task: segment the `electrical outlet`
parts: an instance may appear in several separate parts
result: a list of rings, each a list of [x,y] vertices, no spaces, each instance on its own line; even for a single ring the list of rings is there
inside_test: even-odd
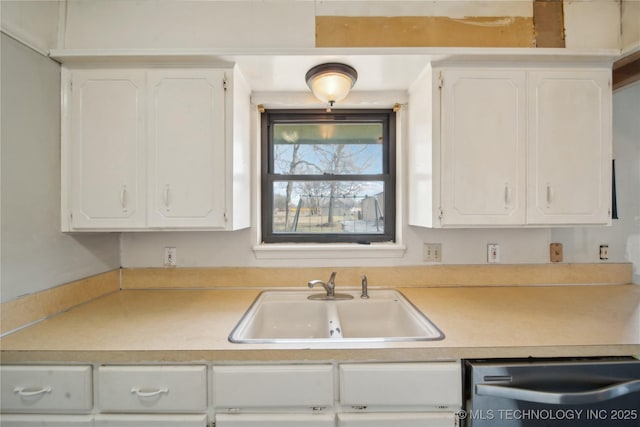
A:
[[[496,243],[491,243],[487,245],[487,262],[490,263],[499,263],[500,261],[500,245]]]
[[[177,263],[176,257],[177,255],[177,251],[175,247],[165,247],[164,258],[164,266],[167,267],[176,267]]]
[[[599,246],[599,256],[600,260],[608,260],[608,244],[603,244]]]
[[[425,243],[423,247],[423,260],[427,262],[442,262],[442,245],[439,243]]]

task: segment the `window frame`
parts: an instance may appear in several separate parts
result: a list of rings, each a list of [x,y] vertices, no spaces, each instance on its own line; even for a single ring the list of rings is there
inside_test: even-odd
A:
[[[366,244],[380,242],[396,243],[396,113],[391,109],[336,109],[329,111],[315,109],[268,109],[261,114],[261,152],[260,156],[261,166],[261,205],[260,210],[261,220],[261,241],[266,244],[277,243],[317,243],[321,244],[342,243],[353,243]],[[384,186],[384,233],[273,233],[273,214],[274,210],[273,189],[274,182],[287,180],[308,181],[382,181]],[[383,135],[382,164],[382,174],[332,174],[300,175],[274,174],[274,142],[273,125],[281,123],[381,123]]]

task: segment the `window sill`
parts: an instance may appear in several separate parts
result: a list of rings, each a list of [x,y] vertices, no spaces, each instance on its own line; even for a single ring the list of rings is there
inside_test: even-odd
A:
[[[258,244],[253,247],[256,258],[261,259],[332,259],[359,258],[401,258],[404,254],[406,250],[406,246],[395,243],[374,243],[367,245],[351,243],[339,244],[341,243],[329,244],[297,243],[272,243],[270,244]]]

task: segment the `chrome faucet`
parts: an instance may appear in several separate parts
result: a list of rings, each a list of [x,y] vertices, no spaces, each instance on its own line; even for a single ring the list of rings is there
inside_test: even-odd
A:
[[[308,282],[308,287],[311,288],[318,284],[323,286],[326,292],[326,298],[335,298],[335,280],[336,272],[332,272],[330,278],[326,283],[321,280],[313,280]]]

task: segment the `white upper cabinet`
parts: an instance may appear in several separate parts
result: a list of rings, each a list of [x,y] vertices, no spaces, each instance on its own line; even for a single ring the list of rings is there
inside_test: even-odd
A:
[[[63,69],[63,83],[66,92],[63,122],[63,190],[62,205],[63,231],[96,230],[111,231],[181,229],[231,230],[249,227],[250,220],[249,88],[236,67],[222,68],[83,69]]]
[[[63,119],[63,131],[68,130],[68,144],[64,144],[63,164],[68,172],[66,186],[63,179],[63,193],[69,197],[69,213],[62,218],[76,228],[136,228],[145,225],[144,177],[145,129],[145,106],[144,102],[145,84],[144,73],[136,70],[78,70],[71,73],[67,88],[68,112]]]
[[[529,73],[528,109],[529,121],[529,143],[528,164],[530,173],[529,186],[528,222],[532,224],[607,224],[611,219],[611,161],[612,157],[611,132],[611,99],[610,72],[606,70],[556,70],[550,71],[537,71]]]
[[[453,70],[442,73],[441,146],[442,171],[441,176],[441,208],[443,212],[442,226],[475,224],[486,225],[523,224],[525,216],[524,198],[526,167],[525,163],[526,133],[525,98],[526,86],[525,73],[520,71],[486,70]]]
[[[409,224],[427,227],[485,227],[596,224],[610,224],[611,186],[611,105],[610,70],[606,68],[534,68],[458,66],[440,66],[427,69],[410,90],[409,117]]]
[[[155,70],[148,72],[148,161],[149,179],[148,188],[149,226],[154,227],[180,226],[224,228],[225,202],[225,185],[224,70],[188,70]]]

